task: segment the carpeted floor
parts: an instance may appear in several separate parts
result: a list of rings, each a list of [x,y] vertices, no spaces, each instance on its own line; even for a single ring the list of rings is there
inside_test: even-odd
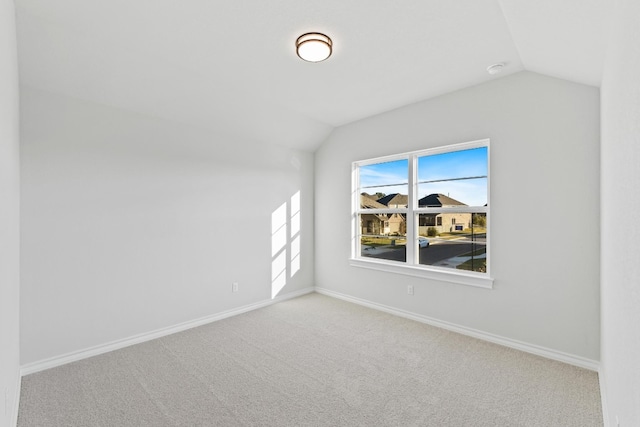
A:
[[[317,294],[311,294],[163,338],[23,377],[18,427],[91,426],[423,426],[453,427],[510,426],[603,426],[597,373],[513,350]]]

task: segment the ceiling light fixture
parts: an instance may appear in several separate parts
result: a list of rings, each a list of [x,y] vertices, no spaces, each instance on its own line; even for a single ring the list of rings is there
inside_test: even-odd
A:
[[[487,72],[492,75],[493,75],[497,74],[501,72],[505,66],[505,63],[500,62],[489,66],[488,68],[487,66]]]
[[[320,62],[325,60],[332,54],[332,40],[327,36],[321,33],[312,32],[301,35],[296,41],[296,51],[298,56],[302,59],[309,62]]]

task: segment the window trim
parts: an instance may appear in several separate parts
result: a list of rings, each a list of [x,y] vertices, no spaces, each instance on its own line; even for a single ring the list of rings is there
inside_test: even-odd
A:
[[[492,289],[494,280],[491,276],[491,260],[490,225],[491,217],[489,213],[490,199],[490,138],[437,147],[352,162],[352,237],[350,265],[356,267],[378,270],[393,273],[483,288]],[[419,219],[419,214],[436,212],[453,212],[486,213],[486,233],[487,273],[481,273],[420,264],[416,262],[417,256],[416,252],[418,233],[416,229]],[[418,187],[417,166],[419,157],[472,149],[481,147],[487,147],[487,206],[478,206],[421,208],[417,204]],[[399,160],[408,160],[408,203],[406,208],[364,209],[360,207],[359,167]],[[360,244],[359,215],[375,213],[401,213],[414,220],[407,220],[406,230],[407,240],[407,254],[405,263],[375,258],[363,257],[360,253]]]

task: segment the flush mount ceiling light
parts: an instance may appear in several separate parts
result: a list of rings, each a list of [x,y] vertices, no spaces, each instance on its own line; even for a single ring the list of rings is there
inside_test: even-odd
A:
[[[320,62],[325,60],[332,54],[332,40],[327,36],[321,33],[312,32],[301,35],[296,41],[296,51],[298,56],[302,59],[309,62]]]
[[[487,72],[492,75],[493,75],[497,74],[501,72],[505,66],[505,63],[500,62],[489,66],[488,68],[487,66]]]

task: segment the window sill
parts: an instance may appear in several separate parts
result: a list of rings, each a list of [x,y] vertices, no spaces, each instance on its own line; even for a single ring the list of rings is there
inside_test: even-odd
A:
[[[349,262],[351,266],[376,270],[411,276],[448,282],[458,284],[489,289],[493,289],[493,283],[494,279],[489,277],[483,277],[473,274],[467,274],[456,271],[448,271],[420,266],[402,265],[385,261],[372,259],[350,258]]]

